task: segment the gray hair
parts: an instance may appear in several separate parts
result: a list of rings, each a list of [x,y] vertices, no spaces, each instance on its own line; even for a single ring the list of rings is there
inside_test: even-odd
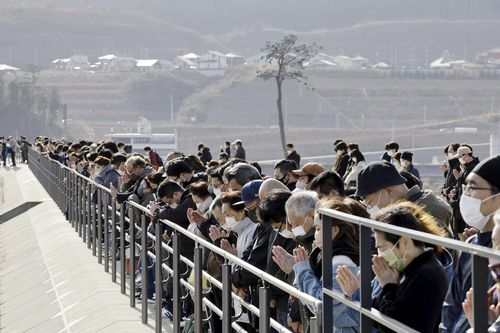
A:
[[[258,170],[253,166],[249,164],[245,163],[238,163],[232,167],[225,170],[224,175],[229,183],[233,178],[236,182],[236,183],[242,186],[249,182],[253,180],[257,180],[262,179],[260,174]]]
[[[294,212],[297,215],[305,217],[308,213],[315,211],[315,208],[319,200],[317,193],[312,191],[302,191],[293,194],[287,201],[285,205],[286,214],[289,215],[290,212]]]

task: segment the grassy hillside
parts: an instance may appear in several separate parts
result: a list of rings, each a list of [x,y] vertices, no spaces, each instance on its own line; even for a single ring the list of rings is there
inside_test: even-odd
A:
[[[67,57],[77,53],[92,55],[102,55],[106,53],[126,54],[140,58],[148,56],[163,59],[170,59],[179,54],[189,51],[201,52],[213,48],[225,50],[225,46],[209,40],[195,31],[187,29],[153,17],[144,15],[137,12],[126,12],[118,10],[93,8],[70,8],[58,6],[38,6],[34,5],[20,6],[0,6],[0,32],[0,63],[9,62],[15,65],[38,64],[46,68],[54,58]]]

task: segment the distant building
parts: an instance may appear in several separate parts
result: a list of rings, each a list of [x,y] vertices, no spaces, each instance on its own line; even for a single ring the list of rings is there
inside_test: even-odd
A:
[[[319,53],[303,64],[304,67],[316,68],[329,69],[333,69],[337,67],[337,65],[335,62],[334,57],[324,53]]]
[[[202,70],[208,69],[212,69],[217,70],[226,69],[229,67],[226,55],[217,51],[208,51],[208,52],[200,57],[198,64],[199,64],[198,68]]]
[[[88,69],[90,65],[89,62],[88,56],[84,55],[74,55],[68,58],[59,58],[52,61],[52,69],[64,71],[80,70],[84,70]]]
[[[237,65],[241,65],[245,63],[245,58],[243,58],[243,57],[233,53],[227,53],[225,55],[227,59],[228,66],[231,67]]]
[[[173,61],[172,63],[174,68],[176,69],[187,70],[192,70],[197,68],[196,63],[192,61],[181,56],[177,56]]]
[[[136,59],[129,57],[125,57],[113,55],[106,55],[98,58],[99,62],[95,64],[103,71],[110,72],[124,72],[133,71],[136,67]]]
[[[141,59],[136,61],[136,70],[141,71],[146,72],[144,71],[158,70],[162,68],[162,66],[159,60],[157,59]]]
[[[4,64],[0,64],[0,77],[4,78],[5,77],[10,78],[14,78],[16,77],[18,72],[20,72],[20,69],[16,67],[11,66]]]
[[[478,59],[481,63],[497,65],[500,65],[500,46],[499,48],[495,48],[484,52],[478,55]]]

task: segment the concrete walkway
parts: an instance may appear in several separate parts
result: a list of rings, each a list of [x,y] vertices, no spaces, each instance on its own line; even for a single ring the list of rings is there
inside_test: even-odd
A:
[[[151,332],[154,328],[142,324],[139,308],[130,308],[128,297],[121,294],[119,284],[112,283],[110,274],[104,272],[104,267],[98,264],[97,260],[71,227],[55,204],[35,178],[27,166],[23,165],[15,169],[0,168],[0,329],[2,333],[19,332]],[[29,206],[28,202],[41,202]]]

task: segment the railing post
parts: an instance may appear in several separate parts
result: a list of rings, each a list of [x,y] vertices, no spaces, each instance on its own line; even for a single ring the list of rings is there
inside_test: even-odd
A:
[[[332,290],[332,236],[331,238],[332,222],[333,218],[327,215],[321,215],[322,223],[322,254],[323,288],[328,290]],[[322,317],[323,325],[322,325],[324,329],[333,328],[333,318],[331,314],[333,313],[333,301],[332,297],[323,292],[323,313]]]
[[[142,289],[141,287],[142,295],[142,323],[146,324],[148,320],[148,286],[148,258],[147,233],[145,215],[141,213],[141,230],[142,228],[141,237],[141,260],[142,264],[141,268],[142,278]]]
[[[488,308],[489,306],[486,297],[488,289],[488,278],[489,274],[488,270],[488,259],[476,255],[472,255],[472,277],[473,299],[474,332],[488,332]]]
[[[87,237],[86,235],[87,248],[91,249],[92,235],[92,217],[91,213],[92,209],[91,194],[91,184],[87,182],[87,187],[86,208],[86,231]]]
[[[371,295],[371,284],[372,274],[371,270],[372,264],[371,260],[372,254],[372,232],[370,228],[364,226],[360,226],[360,236],[359,240],[360,248],[360,271],[361,275],[360,298],[361,307],[370,311],[372,302]],[[362,333],[371,333],[373,324],[371,319],[365,315],[361,314],[360,328]]]
[[[202,262],[203,258],[202,251],[198,244],[197,244],[194,250],[194,284],[195,289],[194,298],[194,318],[195,320],[194,325],[194,329],[195,333],[202,333],[203,329],[202,301],[203,297],[202,276]]]
[[[180,269],[180,236],[175,230],[172,235],[173,247],[173,257],[172,255],[173,262],[172,266],[173,272],[173,332],[180,332],[181,330],[180,324],[181,316],[181,297],[180,276],[181,274]]]
[[[69,192],[69,198],[68,211],[69,221],[71,224],[73,228],[74,226],[74,211],[73,207],[74,199],[74,193],[73,174],[70,172],[68,172]]]
[[[109,196],[107,193],[101,190],[103,194],[103,199],[102,206],[104,210],[103,227],[103,233],[104,241],[103,239],[104,247],[104,268],[105,272],[109,272],[109,217],[109,199],[108,201]],[[113,212],[110,213],[113,214]]]
[[[76,173],[75,175],[77,182],[76,190],[77,192],[77,203],[76,201],[77,217],[76,230],[78,233],[79,237],[81,237],[82,221],[82,213],[81,209],[82,195],[82,182],[81,178],[76,176]]]
[[[125,244],[125,223],[124,210],[124,206],[122,203],[120,206],[120,281],[121,293],[125,295],[126,289],[126,276],[125,263],[126,259]]]
[[[129,235],[130,242],[129,246],[130,258],[129,272],[130,300],[130,306],[135,308],[135,215],[131,209],[129,214],[130,218],[130,226]]]
[[[259,288],[259,310],[260,314],[259,319],[259,333],[268,333],[270,328],[270,288],[267,286],[265,281],[263,281],[264,286]]]
[[[226,262],[222,267],[222,327],[223,333],[231,333],[232,331],[231,327],[232,319],[232,304],[231,306],[232,301],[231,288],[232,284],[231,279],[231,266]]]
[[[92,252],[93,256],[96,256],[97,246],[97,215],[96,217],[97,204],[92,202],[91,207],[91,212],[92,226],[91,224],[92,230]]]
[[[98,187],[97,192],[97,227],[98,225],[97,232],[97,247],[98,263],[101,264],[102,262],[102,257],[103,245],[102,238],[103,234],[102,225],[102,193],[100,189]]]
[[[162,237],[161,230],[162,230],[160,221],[156,221],[155,230],[155,235],[156,239],[155,244],[155,253],[156,257],[155,266],[155,293],[156,297],[155,320],[155,330],[157,333],[161,333],[162,329],[162,278],[162,261],[163,263],[162,254]]]
[[[112,282],[116,282],[117,271],[116,266],[116,248],[117,250],[116,243],[117,239],[116,238],[116,202],[115,200],[111,200],[111,243],[111,252],[112,274]]]

